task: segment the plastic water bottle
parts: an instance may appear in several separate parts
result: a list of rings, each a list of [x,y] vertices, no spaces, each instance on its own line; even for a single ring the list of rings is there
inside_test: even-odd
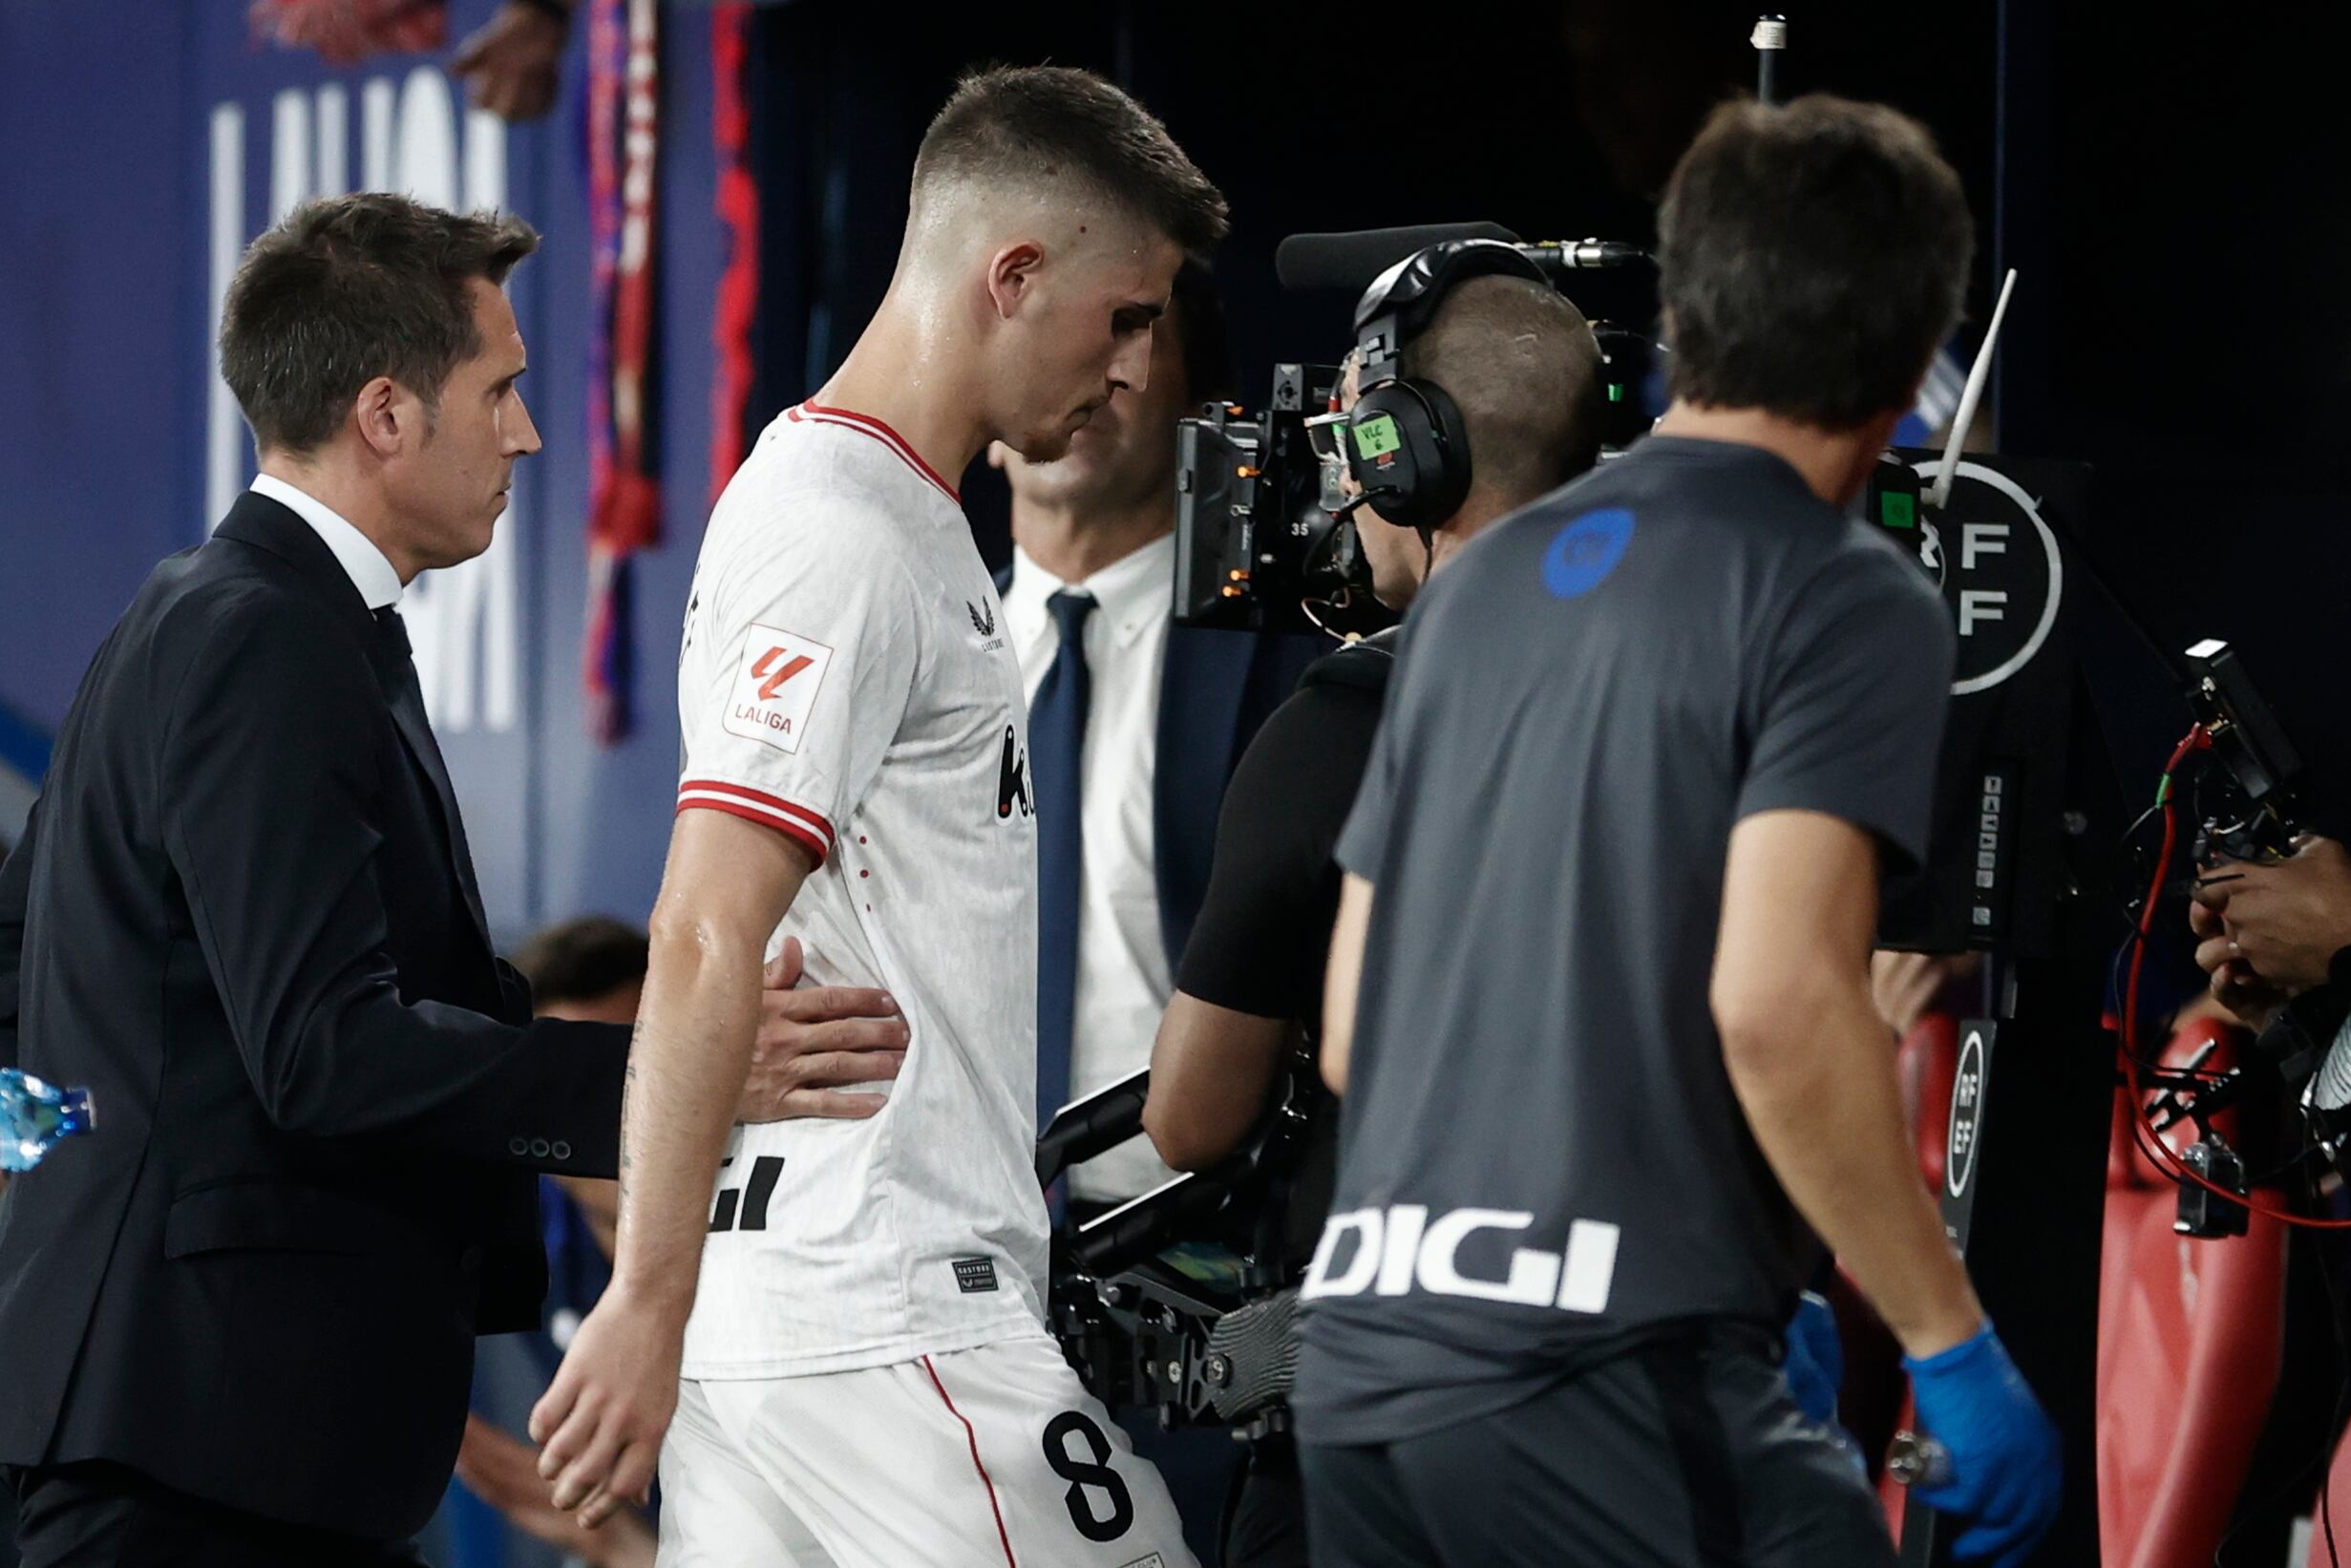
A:
[[[16,1069],[0,1069],[0,1174],[31,1171],[60,1140],[94,1130],[95,1117],[88,1089],[55,1087]]]

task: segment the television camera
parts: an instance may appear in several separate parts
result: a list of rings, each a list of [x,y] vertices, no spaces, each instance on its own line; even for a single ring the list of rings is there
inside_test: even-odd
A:
[[[2351,988],[2341,976],[2292,998],[2261,1029],[2246,1061],[2218,1074],[2209,1070],[2211,1045],[2176,1067],[2146,1062],[2139,1054],[2136,1006],[2146,936],[2167,885],[2182,792],[2191,803],[2192,888],[2241,875],[2231,867],[2292,857],[2302,835],[2304,773],[2302,758],[2255,688],[2238,653],[2221,640],[2206,639],[2186,649],[2187,699],[2195,722],[2171,757],[2150,815],[2163,816],[2163,840],[2138,923],[2122,1011],[2125,1071],[2150,1128],[2158,1136],[2184,1122],[2192,1123],[2197,1139],[2172,1157],[2179,1196],[2175,1231],[2200,1239],[2245,1235],[2254,1207],[2292,1222],[2298,1219],[2254,1197],[2249,1165],[2268,1165],[2270,1176],[2283,1176],[2311,1160],[2351,1175]],[[2258,1159],[2233,1146],[2214,1124],[2221,1111],[2239,1106]],[[2279,1159],[2267,1144],[2293,1140],[2294,1128],[2273,1129],[2263,1115],[2290,1104],[2299,1117],[2301,1139]]]
[[[1292,236],[1277,251],[1277,273],[1288,289],[1351,287],[1363,290],[1352,314],[1364,397],[1398,400],[1384,424],[1378,407],[1353,418],[1338,411],[1342,366],[1303,362],[1276,364],[1267,403],[1254,418],[1239,404],[1212,404],[1178,425],[1176,620],[1182,625],[1249,630],[1360,630],[1382,624],[1341,482],[1354,446],[1358,475],[1376,475],[1354,504],[1369,500],[1389,519],[1410,527],[1425,519],[1405,514],[1443,507],[1428,523],[1439,522],[1460,499],[1444,482],[1455,477],[1466,490],[1467,462],[1444,463],[1448,442],[1457,454],[1464,436],[1444,423],[1443,408],[1417,406],[1396,368],[1406,346],[1453,284],[1479,271],[1524,276],[1563,289],[1570,275],[1645,263],[1646,253],[1628,244],[1599,240],[1526,243],[1497,224],[1473,223]],[[1605,444],[1619,450],[1644,430],[1641,392],[1656,350],[1645,335],[1596,320],[1611,419]],[[1410,497],[1378,482],[1402,472],[1424,481]]]

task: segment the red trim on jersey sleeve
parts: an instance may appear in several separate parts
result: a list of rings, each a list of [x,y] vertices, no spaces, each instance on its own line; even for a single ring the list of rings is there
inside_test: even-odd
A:
[[[677,811],[699,808],[720,810],[779,831],[808,848],[820,866],[826,859],[837,837],[824,815],[783,798],[740,785],[715,780],[688,780],[680,785]]]
[[[712,798],[681,800],[677,809],[679,814],[695,809],[714,810],[734,816],[778,832],[807,851],[820,867],[826,858],[826,848],[820,839],[805,830],[764,814],[746,804]]]
[[[957,505],[961,505],[960,494],[922,458],[913,446],[884,421],[853,411],[823,406],[808,401],[788,412],[788,416],[797,420],[805,416],[815,422],[833,424],[858,431],[882,442]]]
[[[1017,1568],[1017,1562],[1010,1545],[994,1486],[980,1456],[974,1429],[955,1407],[939,1377],[929,1356],[921,1357],[926,1372],[949,1412],[963,1427],[965,1432],[973,1465],[987,1492],[1005,1558],[1009,1568]]]

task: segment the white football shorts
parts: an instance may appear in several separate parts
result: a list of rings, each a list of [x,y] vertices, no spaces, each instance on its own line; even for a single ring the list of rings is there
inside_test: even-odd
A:
[[[1162,1478],[1084,1388],[1053,1341],[1039,1334],[879,1367],[770,1379],[686,1381],[661,1459],[660,1568],[1197,1568]]]

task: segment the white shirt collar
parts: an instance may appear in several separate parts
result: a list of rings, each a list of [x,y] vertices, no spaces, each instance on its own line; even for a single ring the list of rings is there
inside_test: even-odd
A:
[[[250,488],[253,492],[283,504],[302,519],[329,549],[371,611],[398,605],[404,587],[393,565],[374,542],[333,509],[286,481],[266,474],[256,477]]]
[[[1154,540],[1076,583],[1066,583],[1045,569],[1016,544],[1010,585],[1006,597],[1008,609],[1016,603],[1023,617],[1044,618],[1046,601],[1056,592],[1070,590],[1090,595],[1097,601],[1097,614],[1122,642],[1155,620],[1171,614],[1176,543],[1172,533]]]

